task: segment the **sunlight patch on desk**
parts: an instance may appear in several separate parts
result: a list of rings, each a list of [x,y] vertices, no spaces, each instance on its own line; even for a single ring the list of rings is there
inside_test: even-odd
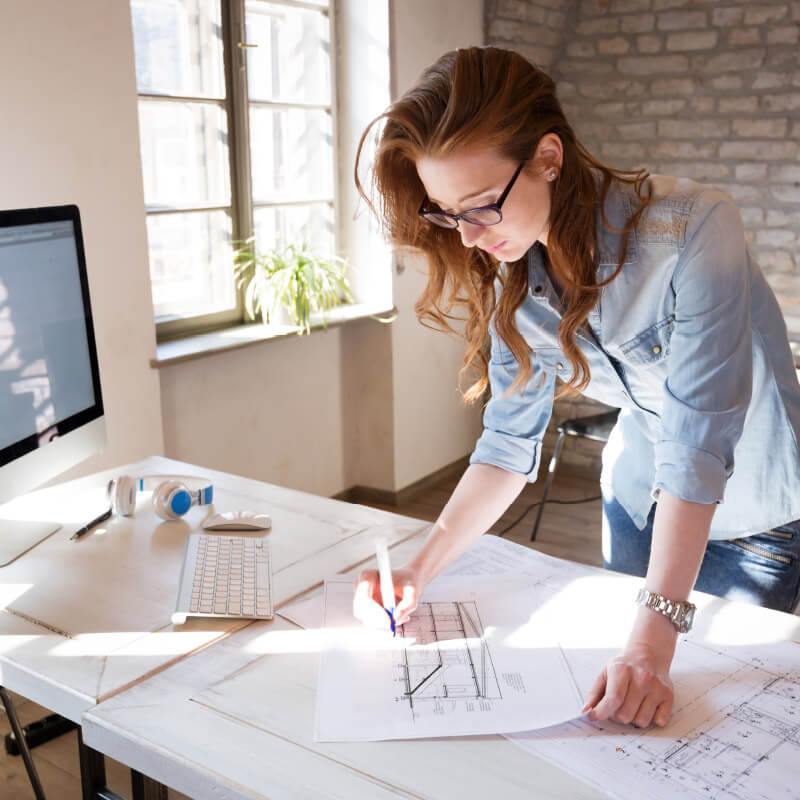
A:
[[[219,638],[219,631],[181,631],[148,633],[150,632],[111,632],[80,634],[71,639],[61,642],[50,651],[51,655],[66,657],[102,656],[119,657],[172,656],[191,652]]]
[[[788,614],[779,615],[770,610],[744,602],[722,603],[715,611],[707,627],[698,628],[703,640],[716,645],[744,645],[767,644],[800,639],[800,619]]]
[[[0,608],[4,609],[34,586],[30,583],[2,583],[0,586]]]
[[[535,592],[541,599],[530,616],[528,623],[509,638],[508,646],[524,646],[526,630],[545,629],[551,631],[563,648],[590,649],[622,648],[626,641],[637,610],[633,602],[636,584],[642,579],[604,574],[571,579],[562,589],[534,587]]]
[[[105,486],[83,490],[75,495],[65,491],[41,490],[13,500],[3,506],[3,518],[25,521],[36,521],[44,519],[58,520],[62,526],[77,524],[83,525],[108,507]]]
[[[359,627],[343,628],[313,629],[265,632],[247,644],[244,649],[248,652],[261,655],[272,654],[311,653],[319,653],[326,649],[370,652],[401,651],[415,643],[415,638],[392,637],[390,633],[368,629],[359,625]]]
[[[34,634],[30,635],[4,634],[0,637],[0,655],[4,656],[9,655],[18,649],[34,643],[44,638],[43,636]]]

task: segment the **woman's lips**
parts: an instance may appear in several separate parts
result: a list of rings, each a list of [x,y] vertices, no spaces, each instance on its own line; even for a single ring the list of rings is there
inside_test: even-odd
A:
[[[498,251],[507,244],[507,240],[504,240],[499,243],[489,248],[487,248],[487,252],[494,253]]]

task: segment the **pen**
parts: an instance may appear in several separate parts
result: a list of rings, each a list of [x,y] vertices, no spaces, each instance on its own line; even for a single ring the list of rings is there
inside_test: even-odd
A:
[[[394,616],[395,606],[395,597],[391,570],[387,545],[385,538],[377,538],[375,542],[382,600],[383,606],[390,619],[391,630],[394,637],[396,634],[396,625]]]
[[[110,518],[112,514],[112,508],[110,508],[92,520],[76,531],[70,538],[71,541],[76,540],[88,532],[94,526]]]

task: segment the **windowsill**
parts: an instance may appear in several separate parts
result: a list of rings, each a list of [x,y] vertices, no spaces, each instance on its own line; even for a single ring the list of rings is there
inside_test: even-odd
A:
[[[185,337],[157,344],[157,357],[150,360],[150,367],[159,368],[240,348],[266,341],[281,339],[297,335],[298,328],[290,325],[269,327],[257,322],[238,325],[209,333]],[[325,326],[320,313],[312,313],[311,318],[311,333],[350,322],[378,316],[396,314],[396,308],[365,304],[353,304],[332,309],[325,314]]]

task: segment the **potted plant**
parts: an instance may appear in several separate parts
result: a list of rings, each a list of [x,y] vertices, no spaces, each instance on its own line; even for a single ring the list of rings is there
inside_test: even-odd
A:
[[[245,286],[245,308],[249,318],[255,320],[259,315],[266,326],[280,324],[282,316],[286,323],[298,327],[297,333],[301,335],[310,331],[310,316],[312,312],[320,312],[325,326],[325,313],[335,306],[354,301],[354,296],[345,273],[346,261],[336,256],[320,256],[311,252],[305,242],[262,251],[256,250],[254,237],[250,237],[233,255],[239,289]]]

